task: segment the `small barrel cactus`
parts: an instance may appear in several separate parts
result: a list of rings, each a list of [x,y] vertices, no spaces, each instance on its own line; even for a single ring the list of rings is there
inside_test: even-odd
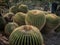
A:
[[[59,21],[59,17],[57,15],[53,14],[47,14],[46,17],[46,23],[43,29],[46,33],[53,31],[58,27],[60,22]]]
[[[8,22],[12,22],[12,17],[15,15],[12,13],[8,13],[3,16],[7,23]]]
[[[16,23],[12,22],[8,23],[5,27],[5,31],[6,35],[10,35],[14,29],[18,27],[18,25]]]
[[[32,10],[27,13],[25,21],[26,23],[27,24],[35,26],[41,30],[44,26],[46,21],[46,18],[44,12],[39,10]]]
[[[38,31],[40,30],[35,27],[31,25],[23,25],[23,26],[16,28],[11,34],[9,38],[9,44],[12,45],[43,45],[43,39],[41,33]]]
[[[18,12],[18,7],[14,6],[12,6],[11,8],[10,6],[9,12],[11,12],[15,14]]]
[[[0,17],[0,31],[3,31],[6,23],[5,19],[2,17]]]
[[[21,25],[25,25],[25,18],[26,14],[21,12],[20,12],[16,13],[17,14],[13,17],[13,21],[17,23],[17,24],[21,26]]]
[[[27,13],[28,12],[28,8],[27,5],[21,4],[19,7],[19,12]]]

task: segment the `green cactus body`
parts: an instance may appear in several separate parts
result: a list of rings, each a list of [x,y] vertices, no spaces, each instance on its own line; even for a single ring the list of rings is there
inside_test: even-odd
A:
[[[3,31],[5,26],[6,22],[3,17],[0,17],[0,31]]]
[[[28,12],[28,8],[27,5],[21,4],[19,7],[19,12],[27,13]]]
[[[41,33],[38,31],[40,30],[35,27],[31,25],[23,25],[23,26],[16,28],[11,34],[9,38],[9,44],[12,45],[43,45],[43,39]]]
[[[12,6],[11,8],[10,6],[9,12],[11,12],[15,14],[18,12],[18,7],[14,6]]]
[[[44,12],[39,10],[32,10],[31,12],[30,10],[26,16],[26,19],[25,20],[26,24],[32,25],[37,27],[41,30],[44,26],[46,21],[46,18]]]
[[[26,14],[21,12],[20,12],[16,13],[17,14],[13,17],[13,21],[17,23],[17,24],[21,26],[21,25],[25,25],[25,18]]]
[[[8,23],[5,27],[5,31],[6,35],[10,35],[14,29],[18,27],[18,25],[16,23],[12,22]]]
[[[53,31],[58,27],[60,22],[59,23],[59,19],[57,15],[53,14],[47,14],[46,17],[46,23],[44,27],[45,28],[43,28],[46,33]]]
[[[3,16],[7,23],[8,22],[12,22],[12,18],[14,15],[14,14],[10,12],[8,13]]]

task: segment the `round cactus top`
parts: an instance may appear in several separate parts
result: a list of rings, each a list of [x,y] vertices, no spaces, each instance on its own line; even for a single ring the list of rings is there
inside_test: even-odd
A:
[[[54,14],[47,14],[46,17],[49,18],[55,19],[59,17],[58,16]]]
[[[27,34],[31,33],[36,32],[40,33],[38,28],[35,27],[31,25],[25,25],[21,26],[15,29],[13,32],[18,31],[24,33],[29,33]]]
[[[39,15],[40,14],[44,14],[44,12],[40,10],[31,10],[27,13],[30,14]]]

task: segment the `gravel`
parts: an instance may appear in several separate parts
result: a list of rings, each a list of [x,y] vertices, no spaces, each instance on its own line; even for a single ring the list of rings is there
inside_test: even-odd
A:
[[[60,32],[58,33],[51,33],[44,35],[46,34],[43,34],[44,42],[45,40],[45,45],[60,45]]]

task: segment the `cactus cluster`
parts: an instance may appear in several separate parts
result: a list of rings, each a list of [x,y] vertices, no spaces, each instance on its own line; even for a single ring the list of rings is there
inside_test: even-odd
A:
[[[41,10],[28,10],[28,8],[27,5],[24,5],[24,4],[18,4],[18,5],[14,5],[14,6],[10,7],[9,12],[5,14],[3,17],[2,16],[0,17],[0,30],[4,30],[5,34],[9,37],[9,45],[43,45],[44,44],[44,41],[42,35],[41,35],[41,31],[48,33],[52,31],[55,31],[55,32],[60,32],[60,17],[55,14],[53,14],[49,12],[46,12],[46,11],[41,11]],[[1,11],[0,11],[1,14]],[[5,22],[5,21],[7,21]],[[8,22],[6,23],[6,22]],[[0,10],[1,10],[1,9]],[[20,27],[19,26],[20,26]]]
[[[44,26],[46,21],[46,18],[44,12],[39,10],[32,10],[27,13],[25,21],[26,23],[27,24],[35,26],[41,30]]]
[[[21,26],[15,29],[11,34],[9,38],[9,44],[12,45],[43,45],[43,39],[41,33],[40,34],[39,29],[31,25],[24,25],[22,26]]]
[[[15,15],[18,11],[19,12],[27,13],[28,11],[28,6],[23,4],[19,5],[18,5],[10,7],[9,12],[13,12]]]
[[[5,31],[6,35],[10,35],[14,29],[18,27],[18,25],[16,23],[12,22],[8,23],[5,27]]]

